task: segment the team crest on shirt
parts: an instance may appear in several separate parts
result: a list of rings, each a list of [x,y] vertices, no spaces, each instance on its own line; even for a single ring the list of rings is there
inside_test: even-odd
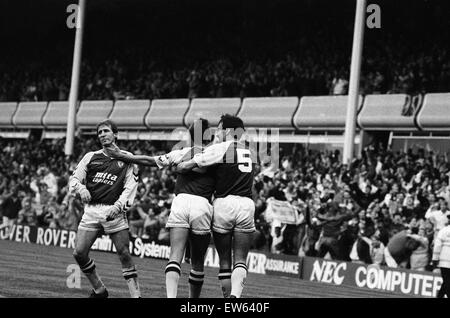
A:
[[[124,166],[124,162],[120,161],[117,162],[119,168],[122,168]]]

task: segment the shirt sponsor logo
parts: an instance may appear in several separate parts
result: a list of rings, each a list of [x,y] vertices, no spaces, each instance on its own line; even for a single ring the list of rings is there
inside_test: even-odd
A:
[[[97,172],[93,180],[94,183],[101,183],[105,184],[112,185],[117,181],[118,176],[113,174]]]

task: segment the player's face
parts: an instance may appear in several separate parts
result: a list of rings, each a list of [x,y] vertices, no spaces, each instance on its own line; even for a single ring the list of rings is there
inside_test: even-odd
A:
[[[113,143],[114,143],[116,137],[114,133],[112,132],[111,128],[107,125],[103,125],[98,128],[98,137],[102,146],[107,146]]]

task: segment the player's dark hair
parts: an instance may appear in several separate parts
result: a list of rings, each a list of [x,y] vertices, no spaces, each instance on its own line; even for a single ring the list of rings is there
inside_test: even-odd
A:
[[[97,134],[98,136],[98,130],[100,127],[105,125],[110,127],[113,133],[116,134],[118,133],[118,128],[116,124],[111,120],[109,118],[98,123],[96,127]]]
[[[190,137],[192,142],[195,143],[194,139],[195,137],[195,131],[201,131],[201,142],[205,141],[203,140],[205,133],[206,130],[209,129],[209,122],[208,120],[203,118],[201,118],[194,120],[194,122],[190,125],[189,129]]]
[[[241,118],[228,114],[223,114],[220,119],[219,124],[222,123],[222,129],[226,129],[230,128],[233,129],[237,138],[240,139],[242,135],[245,130],[244,124]]]

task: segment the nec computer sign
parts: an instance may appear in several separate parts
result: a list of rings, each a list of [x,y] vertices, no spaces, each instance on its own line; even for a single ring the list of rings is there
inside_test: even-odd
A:
[[[302,277],[306,280],[335,284],[336,285],[345,285],[380,290],[390,292],[429,297],[435,297],[442,283],[442,278],[438,275],[428,272],[422,272],[370,265],[340,262],[307,257],[303,261]]]

